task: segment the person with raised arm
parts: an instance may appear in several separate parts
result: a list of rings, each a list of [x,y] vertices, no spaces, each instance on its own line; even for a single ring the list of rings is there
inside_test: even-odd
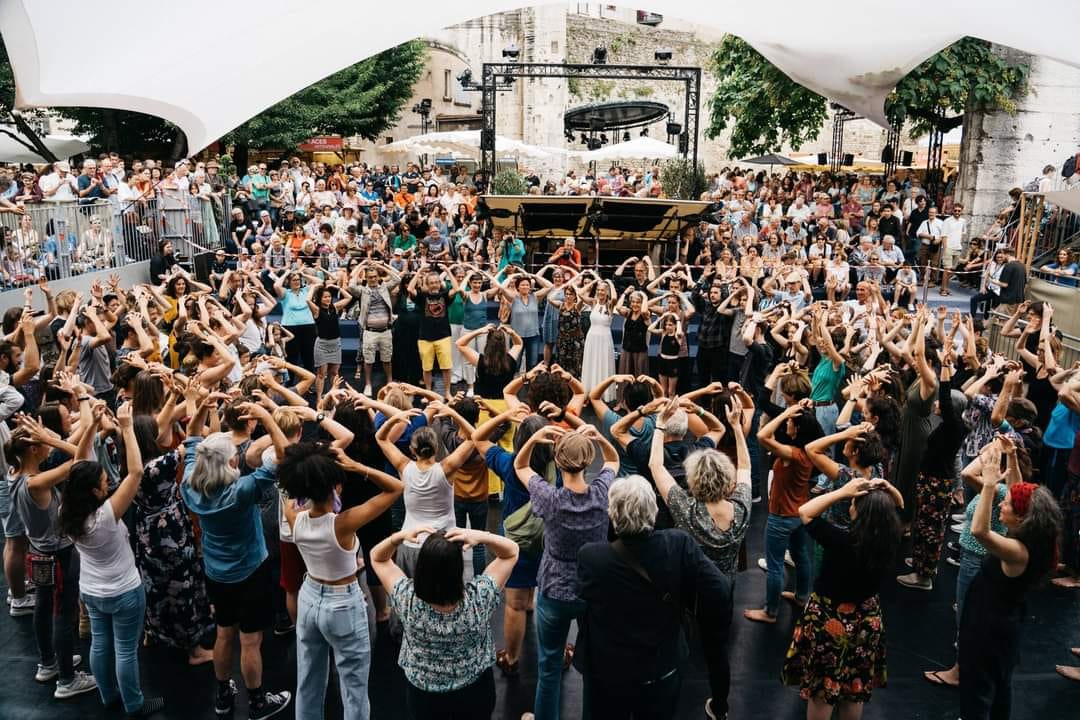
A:
[[[323,718],[331,652],[338,672],[342,706],[346,720],[365,720],[369,717],[368,678],[371,661],[371,646],[365,597],[357,579],[358,530],[387,511],[403,490],[400,480],[350,459],[341,448],[331,448],[322,443],[303,442],[289,447],[280,466],[283,488],[288,495],[282,507],[294,541],[308,570],[299,594],[296,630],[297,672],[297,718]],[[338,512],[336,502],[346,478],[346,470],[374,483],[381,492],[359,505]]]
[[[800,696],[807,701],[806,720],[828,720],[837,706],[841,718],[859,720],[874,688],[886,685],[884,626],[878,593],[884,577],[892,570],[895,554],[901,541],[902,527],[897,511],[903,501],[899,492],[884,480],[860,478],[802,504],[798,510],[798,520],[823,551],[820,573],[796,626],[782,672],[784,684],[800,686]],[[839,527],[822,516],[838,505],[847,510],[850,520],[847,527]]]
[[[533,434],[515,457],[514,466],[520,481],[528,486],[533,513],[544,521],[544,542],[538,577],[539,585],[535,616],[538,642],[538,674],[534,710],[524,715],[522,720],[556,720],[560,717],[562,669],[573,659],[574,647],[566,644],[571,621],[580,621],[585,605],[578,594],[577,552],[585,543],[605,540],[607,536],[608,490],[620,465],[615,447],[590,425],[571,431],[549,424]],[[562,487],[554,487],[535,472],[530,463],[533,450],[539,444],[554,444],[554,462],[561,473]],[[588,483],[585,474],[595,458],[594,442],[600,445],[604,462],[599,474]]]

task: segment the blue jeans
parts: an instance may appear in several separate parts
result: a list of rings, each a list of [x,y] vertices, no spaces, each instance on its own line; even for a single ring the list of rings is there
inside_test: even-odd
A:
[[[90,666],[104,705],[114,704],[119,694],[126,712],[133,713],[143,707],[144,699],[140,684],[138,653],[145,615],[146,597],[144,588],[140,586],[114,597],[99,597],[83,594],[82,600],[88,612],[91,628]]]
[[[790,548],[796,575],[795,596],[802,601],[810,595],[812,578],[810,547],[804,526],[798,517],[785,517],[769,513],[767,521],[765,540],[765,551],[767,567],[766,601],[765,608],[767,613],[774,618],[777,614],[780,596],[784,583],[785,566],[784,561],[784,552]]]
[[[454,509],[457,527],[466,528],[466,518],[468,518],[469,526],[475,530],[485,531],[487,526],[488,504],[487,500],[459,500],[455,498],[454,503]],[[475,577],[483,574],[486,564],[486,554],[485,545],[477,544],[472,548],[473,560],[473,572]]]
[[[345,720],[367,720],[370,714],[368,694],[368,679],[371,660],[371,653],[366,600],[357,582],[339,586],[322,585],[306,577],[299,593],[296,629],[297,649],[297,691],[295,709],[297,720],[321,720],[324,716],[325,697],[328,683],[330,651],[334,653]]]
[[[535,616],[538,650],[538,673],[534,709],[535,716],[540,720],[559,720],[561,705],[561,688],[564,652],[571,621],[575,620],[579,622],[584,613],[585,605],[583,601],[563,601],[550,598],[542,592],[537,595]]]
[[[815,406],[815,416],[822,430],[825,435],[830,435],[835,433],[837,428],[836,424],[839,414],[839,407],[834,403],[827,405],[819,405]]]
[[[543,345],[541,334],[523,338],[524,348],[523,346],[522,358],[525,363],[524,371],[528,371],[538,364]]]

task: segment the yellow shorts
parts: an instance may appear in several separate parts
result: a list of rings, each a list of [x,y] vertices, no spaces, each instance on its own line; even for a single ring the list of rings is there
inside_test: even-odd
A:
[[[436,341],[418,340],[418,348],[421,361],[422,371],[429,372],[433,370],[436,362],[441,370],[448,370],[452,369],[451,338],[447,337]]]

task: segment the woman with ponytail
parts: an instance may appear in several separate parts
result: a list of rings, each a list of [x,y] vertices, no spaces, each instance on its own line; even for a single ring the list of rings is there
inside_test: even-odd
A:
[[[960,673],[961,715],[965,720],[981,718],[1008,719],[1011,711],[1011,678],[1018,659],[1018,650],[1027,592],[1045,580],[1057,564],[1062,518],[1061,511],[1050,492],[1044,487],[1021,481],[1010,485],[1000,505],[1000,520],[1007,530],[1007,536],[992,529],[992,512],[1003,476],[1001,465],[1003,453],[1014,452],[1011,441],[999,437],[981,456],[981,489],[970,532],[989,551],[979,571],[968,589],[960,620],[959,665]]]
[[[74,541],[81,561],[79,591],[90,618],[91,634],[90,664],[104,705],[109,706],[121,701],[128,716],[146,717],[164,708],[163,698],[145,699],[140,686],[138,652],[146,605],[146,596],[128,536],[128,529],[122,519],[138,491],[143,474],[141,454],[134,430],[132,406],[124,402],[116,414],[123,441],[127,473],[111,497],[105,471],[97,461],[78,461],[72,467],[63,491],[58,517],[60,532]]]
[[[85,460],[93,457],[93,443],[100,419],[106,410],[105,403],[97,403],[91,412],[87,401],[80,422],[81,437],[77,447],[68,443],[36,421],[26,416],[19,416],[18,426],[5,450],[12,474],[9,478],[12,505],[29,541],[28,561],[32,578],[38,587],[33,622],[40,657],[35,680],[42,683],[56,680],[55,698],[63,699],[94,690],[96,686],[93,676],[74,669],[81,660],[73,651],[78,616],[79,557],[72,540],[61,532],[57,518],[60,504],[59,484],[67,478],[76,460]],[[54,448],[74,458],[47,470],[40,469]]]

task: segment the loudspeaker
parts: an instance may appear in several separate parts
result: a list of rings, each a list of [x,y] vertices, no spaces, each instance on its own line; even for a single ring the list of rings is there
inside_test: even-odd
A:
[[[903,151],[900,155],[900,165],[907,167],[913,165],[913,153],[910,151]]]
[[[827,154],[822,152],[817,154],[817,164],[823,166],[828,164],[828,158]]]
[[[893,159],[894,155],[893,149],[891,145],[886,145],[883,149],[881,153],[881,162],[885,164],[891,163]]]
[[[854,166],[854,154],[844,154],[843,159],[843,166]]]

